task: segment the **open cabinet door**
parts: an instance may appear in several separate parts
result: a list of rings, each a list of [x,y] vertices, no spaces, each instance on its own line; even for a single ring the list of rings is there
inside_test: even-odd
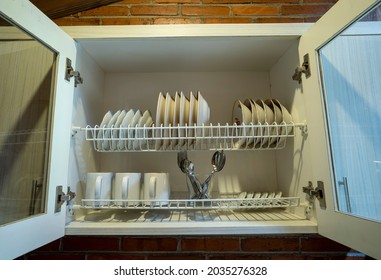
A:
[[[72,39],[27,0],[0,0],[0,64],[2,69],[0,81],[1,116],[0,159],[1,163],[0,186],[0,259],[12,259],[63,236],[64,232],[66,211],[64,205],[59,213],[56,208],[56,187],[62,185],[62,192],[67,193],[68,162],[71,132],[71,123],[74,82],[65,80],[66,62],[68,57],[75,66],[76,47]]]
[[[312,149],[312,162],[314,174],[314,187],[319,181],[324,182],[326,207],[322,207],[315,201],[318,223],[318,233],[375,258],[381,259],[381,119],[381,113],[379,104],[381,97],[381,1],[369,0],[341,0],[302,36],[299,49],[301,62],[307,53],[309,56],[309,68],[312,76],[302,78],[303,91],[306,97],[306,106],[308,114],[308,131]]]

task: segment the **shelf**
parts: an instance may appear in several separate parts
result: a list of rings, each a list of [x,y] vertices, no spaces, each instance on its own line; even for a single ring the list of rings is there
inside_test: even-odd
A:
[[[65,232],[66,235],[83,235],[87,236],[92,235],[151,235],[155,236],[162,235],[232,235],[259,234],[272,234],[287,233],[291,234],[310,233],[317,233],[317,223],[282,208],[277,209],[263,209],[240,211],[235,211],[232,209],[222,211],[218,210],[179,210],[167,211],[151,209],[143,210],[124,210],[119,211],[109,210],[101,211],[94,209],[88,209],[85,213],[79,214],[75,220],[66,225]]]
[[[277,208],[296,207],[300,206],[300,198],[296,197],[283,197],[279,198],[230,198],[208,199],[181,199],[159,200],[111,200],[89,199],[81,199],[81,205],[74,205],[73,209],[128,209],[145,210],[150,209],[161,210],[159,209],[168,210],[227,210],[250,209],[264,209]]]
[[[288,139],[295,137],[295,128],[300,128],[303,134],[307,132],[307,124],[283,123],[278,124],[253,124],[231,125],[227,124],[223,125],[219,124],[183,126],[156,126],[112,127],[86,126],[85,128],[73,127],[74,134],[79,131],[85,131],[86,140],[92,141],[96,151],[103,152],[159,151],[178,151],[183,149],[190,150],[266,150],[281,149],[285,147]]]

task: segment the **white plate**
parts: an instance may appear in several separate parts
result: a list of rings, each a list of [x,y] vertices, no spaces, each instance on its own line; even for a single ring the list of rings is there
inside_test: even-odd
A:
[[[181,92],[180,95],[180,110],[179,125],[181,126],[185,126],[189,121],[189,117],[190,103],[188,98]],[[186,135],[186,129],[184,128],[180,130],[180,134],[179,137],[185,137]],[[186,140],[184,139],[180,139],[179,145],[182,146],[185,144]]]
[[[203,124],[206,125],[208,125],[210,120],[210,112],[208,104],[199,91],[198,90],[197,97],[198,104],[197,109],[197,125],[199,125],[199,126]]]
[[[265,102],[265,104],[269,106],[269,107],[272,111],[274,115],[274,124],[280,124],[282,121],[282,113],[279,107],[275,105],[272,99],[267,99],[263,102]],[[279,127],[273,127],[270,131],[271,135],[275,136],[274,137],[270,137],[270,145],[276,145],[277,141],[278,141],[278,137],[277,137],[280,133]]]
[[[258,124],[258,117],[257,106],[251,99],[247,99],[244,101],[244,105],[251,110],[251,124],[256,125]],[[254,135],[255,136],[257,136],[257,129],[256,127],[252,127],[248,129],[248,135],[252,136],[252,137],[248,138],[247,141],[247,145],[251,145],[255,143],[255,140],[257,140],[257,138],[253,138]]]
[[[162,144],[162,140],[159,138],[163,135],[161,130],[160,127],[164,124],[165,104],[165,99],[164,95],[160,92],[158,97],[156,113],[156,118],[155,127],[156,125],[155,137],[158,138],[155,142],[155,148],[159,150]]]
[[[293,119],[291,115],[287,109],[276,99],[273,99],[274,104],[280,109],[282,116],[282,123],[285,124],[289,124],[293,122]],[[282,128],[280,128],[280,134],[283,135],[289,135],[292,131],[292,127],[287,127],[286,129]],[[279,144],[284,144],[282,143],[286,140],[285,139],[284,137],[280,137],[279,142]]]
[[[263,108],[264,116],[265,119],[263,125],[265,126],[262,131],[262,134],[263,136],[261,140],[260,145],[262,147],[268,147],[269,144],[268,144],[271,133],[270,130],[268,126],[269,125],[273,124],[274,120],[274,114],[270,107],[265,104],[262,99],[259,99],[255,101],[256,103],[257,104]]]
[[[178,127],[180,123],[180,111],[181,101],[181,97],[179,93],[177,92],[176,91],[174,102],[173,122],[172,136],[174,137],[174,138],[171,145],[176,146],[178,142],[179,131]]]
[[[197,97],[197,125],[200,126],[205,125],[209,125],[210,117],[210,110],[208,105],[206,101],[198,90]],[[196,130],[196,133],[197,137],[204,137],[208,136],[208,131],[209,130],[200,128]]]
[[[111,148],[112,150],[116,150],[118,146],[119,140],[118,141],[119,135],[120,130],[119,129],[126,114],[126,110],[122,110],[117,119],[115,123],[114,128],[116,128],[116,129],[112,131],[112,135]]]
[[[150,130],[146,130],[146,134],[144,128],[145,127],[151,127],[153,123],[153,122],[150,111],[146,110],[138,121],[137,126],[143,129],[139,129],[136,131],[135,138],[141,138],[139,139],[135,139],[133,143],[133,148],[134,150],[141,149],[145,148],[147,145],[147,143],[149,135]]]
[[[252,99],[251,100],[252,104],[254,105],[256,110],[257,116],[257,123],[254,124],[261,125],[265,123],[265,113],[263,107],[258,104]],[[257,128],[255,132],[256,132],[256,136],[257,136],[254,142],[255,147],[260,146],[261,141],[261,137],[263,134],[263,129]]]
[[[113,115],[111,111],[108,111],[104,116],[99,127],[102,128],[106,127],[106,126],[109,122],[111,119]],[[98,149],[102,149],[103,135],[103,129],[100,129],[97,134],[97,138],[96,147]]]
[[[119,150],[123,150],[127,148],[125,138],[127,138],[128,134],[126,129],[130,124],[133,117],[135,113],[133,109],[130,109],[126,114],[121,124],[120,125],[121,131],[120,129],[119,137],[118,148]]]
[[[133,149],[134,140],[135,136],[135,131],[136,133],[135,127],[137,126],[138,122],[142,116],[141,111],[139,110],[137,110],[134,115],[130,123],[130,128],[131,128],[128,132],[128,138],[127,147],[129,150]]]
[[[167,138],[171,136],[172,136],[171,133],[172,132],[168,127],[173,126],[174,106],[174,101],[170,94],[168,92],[166,95],[165,111],[164,120],[164,127],[166,127],[166,129],[164,131],[164,137]],[[171,142],[171,140],[169,139],[164,139],[163,144],[163,148],[165,148],[169,146]]]
[[[248,125],[251,123],[252,117],[251,110],[243,103],[239,100],[236,100],[233,107],[232,119],[234,123],[236,123],[238,126],[243,125]],[[243,138],[241,138],[237,141],[235,142],[234,147],[237,148],[248,145],[246,136],[250,135],[250,128],[242,129],[244,128],[239,128],[238,131],[238,135],[236,136],[243,136]]]
[[[189,99],[190,99],[189,116],[188,123],[189,127],[188,131],[189,143],[190,144],[194,143],[193,138],[195,135],[193,126],[196,124],[197,116],[197,101],[195,97],[191,91],[190,93],[190,95]]]
[[[109,150],[111,145],[111,128],[116,122],[121,112],[121,110],[118,110],[112,117],[106,127],[107,128],[105,131],[104,135],[104,139],[102,143],[102,146],[103,150]]]

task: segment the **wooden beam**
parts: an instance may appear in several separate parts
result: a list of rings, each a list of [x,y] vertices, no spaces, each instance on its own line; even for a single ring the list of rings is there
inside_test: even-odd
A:
[[[117,2],[121,0],[57,0],[29,0],[51,19],[55,19],[71,15],[76,13],[95,8]]]

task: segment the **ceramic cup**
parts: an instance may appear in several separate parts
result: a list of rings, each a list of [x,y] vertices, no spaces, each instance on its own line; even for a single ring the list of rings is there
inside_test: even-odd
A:
[[[111,200],[111,195],[112,183],[113,173],[108,172],[106,173],[88,173],[87,175],[86,186],[85,199],[106,200]],[[109,201],[97,201],[95,202],[88,202],[87,205],[95,206],[96,207],[108,205]]]
[[[141,173],[116,173],[115,176],[114,192],[113,199],[116,200],[115,203],[116,205],[123,206],[129,205],[130,206],[138,203],[139,198],[140,200],[141,178]],[[122,202],[117,200],[135,200],[130,202]]]
[[[152,202],[151,205],[156,206],[164,205],[168,205],[168,202],[165,200],[169,200],[170,194],[169,177],[169,173],[145,173],[144,176],[143,192],[143,196],[144,200],[161,200],[158,202]]]

